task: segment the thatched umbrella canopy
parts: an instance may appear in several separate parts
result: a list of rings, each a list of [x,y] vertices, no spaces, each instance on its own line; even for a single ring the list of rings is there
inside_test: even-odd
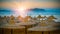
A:
[[[15,17],[12,15],[10,17],[11,20],[14,20]]]
[[[17,19],[21,18],[21,16],[18,16]]]
[[[6,20],[7,22],[7,16],[4,16],[2,20]]]
[[[55,20],[53,19],[58,19],[56,18],[52,15],[53,16],[50,16],[46,19],[50,22]]]
[[[6,19],[8,17],[4,16],[3,19]]]
[[[11,24],[15,24],[15,20],[14,22],[15,17],[12,15],[10,17],[9,23]]]
[[[58,19],[56,18],[52,15],[53,16],[49,16],[48,19],[54,20],[52,19]]]
[[[47,18],[45,15],[44,18]]]
[[[17,19],[23,19],[23,17],[19,16],[18,15]]]
[[[44,20],[46,20],[48,18],[45,16],[41,18]]]
[[[42,18],[41,15],[38,15],[37,18]]]
[[[37,17],[40,21],[40,19],[42,20],[46,17],[42,17],[41,15],[38,15]]]
[[[37,20],[36,16],[35,18],[34,16],[33,20]]]
[[[29,16],[26,16],[24,20],[24,22],[26,22],[33,17]]]
[[[0,23],[2,21],[2,17],[0,15]]]
[[[31,19],[33,17],[29,16],[26,16],[25,19]]]
[[[24,18],[20,16],[18,16],[17,19],[18,20],[23,22]]]

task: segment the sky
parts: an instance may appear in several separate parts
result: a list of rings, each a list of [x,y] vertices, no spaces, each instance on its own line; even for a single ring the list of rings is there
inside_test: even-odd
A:
[[[59,1],[57,0],[0,0],[0,5],[1,7],[12,8],[24,7],[27,8],[36,8],[34,7],[43,8],[52,8],[56,7],[54,8],[59,7]]]
[[[4,15],[8,16],[12,15],[16,16],[20,15],[24,17],[24,16],[28,15],[35,16],[39,15],[43,15],[46,16],[44,15],[50,16],[48,15],[53,15],[58,18],[59,21],[60,19],[59,20],[60,14],[60,5],[59,7],[60,3],[59,1],[60,1],[60,0],[4,0],[0,0],[0,15],[2,16],[6,16]],[[32,9],[28,11],[27,12],[28,9]],[[42,9],[44,10],[41,10]]]

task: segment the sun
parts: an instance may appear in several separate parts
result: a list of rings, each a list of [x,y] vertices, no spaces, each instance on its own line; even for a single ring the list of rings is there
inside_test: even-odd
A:
[[[20,7],[20,11],[24,11],[26,9],[22,7],[21,9]]]
[[[18,9],[17,7],[17,12],[19,12],[20,14],[23,13],[21,14],[25,13],[26,8],[24,7],[19,7]]]
[[[17,9],[20,11],[25,11],[27,9],[25,7],[21,7]]]
[[[27,14],[27,10],[26,12],[27,8],[25,7],[19,7],[15,9],[16,14],[18,14],[22,17],[25,17]]]

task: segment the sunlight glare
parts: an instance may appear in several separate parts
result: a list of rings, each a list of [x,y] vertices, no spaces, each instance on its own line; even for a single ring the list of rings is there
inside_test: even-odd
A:
[[[23,17],[24,17],[28,14],[27,13],[26,9],[27,11],[26,7],[17,7],[19,8],[15,9],[16,13]]]

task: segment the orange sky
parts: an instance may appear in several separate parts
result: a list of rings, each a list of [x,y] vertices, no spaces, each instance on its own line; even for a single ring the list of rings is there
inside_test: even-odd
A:
[[[22,7],[29,8],[49,8],[58,7],[58,3],[56,2],[27,2],[29,1],[23,2],[19,2],[13,1],[15,2],[0,2],[0,7],[1,7],[14,8]]]

